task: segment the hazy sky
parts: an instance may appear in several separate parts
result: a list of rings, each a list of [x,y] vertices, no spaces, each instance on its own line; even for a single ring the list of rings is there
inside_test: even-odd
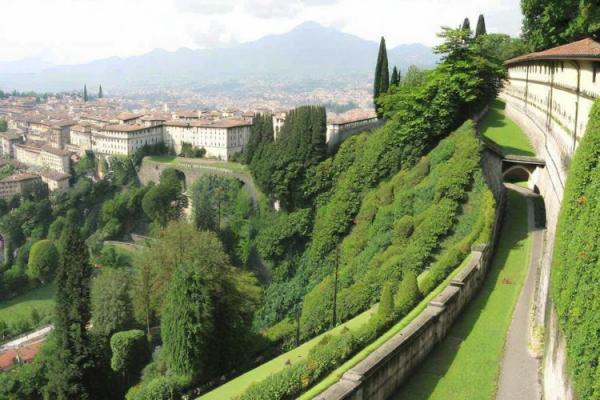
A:
[[[0,62],[30,57],[40,57],[52,63],[78,63],[111,56],[125,56],[141,54],[156,48],[172,50],[182,47],[197,48],[230,46],[235,43],[253,40],[268,34],[285,32],[304,21],[315,21],[370,40],[378,40],[379,36],[385,35],[389,46],[417,42],[431,45],[436,43],[436,33],[441,25],[458,26],[467,15],[474,27],[478,14],[485,13],[488,30],[516,35],[520,32],[521,16],[518,0],[0,0],[0,41],[1,45]]]

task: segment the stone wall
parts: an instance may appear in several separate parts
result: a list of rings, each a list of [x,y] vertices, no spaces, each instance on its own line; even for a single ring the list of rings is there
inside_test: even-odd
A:
[[[203,175],[217,175],[235,178],[244,183],[244,189],[248,191],[255,203],[258,195],[258,191],[251,176],[249,174],[241,172],[234,172],[223,168],[213,167],[208,164],[191,163],[164,163],[152,161],[146,158],[138,171],[138,179],[143,185],[152,182],[158,183],[163,169],[172,168],[182,171],[185,176],[186,188],[189,189],[193,183]]]
[[[458,315],[477,292],[486,276],[490,265],[494,246],[483,245],[472,250],[470,262],[450,283],[411,323],[362,361],[346,372],[338,382],[314,399],[323,400],[384,400],[392,395],[420,362],[426,357],[436,344],[444,338]],[[492,153],[487,151],[483,153],[482,164],[486,178],[498,201],[496,218],[491,243],[494,244],[501,225],[506,195],[501,176],[502,161]]]
[[[513,97],[505,96],[506,104],[505,114],[514,121],[524,131],[535,150],[537,157],[546,160],[546,168],[538,168],[532,176],[533,183],[539,190],[545,201],[547,225],[545,236],[543,256],[534,301],[534,306],[532,318],[535,325],[544,327],[544,352],[542,366],[542,388],[544,399],[549,400],[574,400],[574,391],[568,377],[566,359],[566,342],[558,326],[556,314],[549,295],[550,275],[556,228],[568,172],[568,166],[570,159],[570,154],[565,153],[558,142],[559,135],[554,132],[548,132],[542,122],[543,116],[536,108],[526,107],[523,101]]]

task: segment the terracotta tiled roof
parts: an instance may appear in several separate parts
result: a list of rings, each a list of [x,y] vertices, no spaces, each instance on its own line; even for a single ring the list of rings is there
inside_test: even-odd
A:
[[[44,145],[42,148],[43,151],[59,156],[63,157],[66,156],[70,156],[71,153],[65,150],[55,148],[49,145]]]
[[[38,179],[40,178],[36,175],[28,173],[19,173],[21,174],[17,174],[9,176],[1,180],[1,182],[14,182],[25,181],[34,179]]]
[[[245,120],[235,119],[227,119],[223,120],[217,121],[207,126],[207,127],[222,128],[230,128],[247,126],[251,126],[252,124]]]
[[[542,51],[528,54],[511,59],[506,61],[505,64],[509,65],[526,61],[539,60],[568,59],[596,59],[600,60],[600,42],[592,38],[586,38],[581,40],[567,44]]]
[[[123,124],[119,124],[115,125],[108,125],[100,129],[105,131],[126,132],[132,132],[150,128],[144,125],[136,124],[131,125]]]
[[[118,115],[117,118],[119,120],[125,121],[132,120],[140,118],[144,116],[144,114],[138,113],[133,113],[123,112]]]

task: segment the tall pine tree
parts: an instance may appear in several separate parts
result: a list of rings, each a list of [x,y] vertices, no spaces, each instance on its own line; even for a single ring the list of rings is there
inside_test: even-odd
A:
[[[57,349],[49,364],[47,375],[48,380],[47,393],[49,398],[65,400],[76,399],[90,399],[93,382],[91,371],[93,367],[89,336],[86,327],[91,318],[90,303],[90,281],[92,273],[87,248],[78,230],[70,224],[66,229],[62,258],[56,276],[57,289],[55,298],[56,304],[53,334]]]
[[[378,109],[378,99],[381,94],[388,92],[389,86],[389,73],[387,53],[385,38],[381,36],[381,38],[378,56],[375,73],[374,86],[374,103],[377,110],[378,117],[380,118],[383,116]]]
[[[103,90],[101,85],[99,85],[98,97],[99,99],[103,98]]]
[[[84,87],[83,98],[84,102],[87,102],[88,100],[87,87],[84,83]]]
[[[483,14],[480,14],[478,20],[476,28],[475,35],[477,37],[487,34],[486,28],[485,21]]]

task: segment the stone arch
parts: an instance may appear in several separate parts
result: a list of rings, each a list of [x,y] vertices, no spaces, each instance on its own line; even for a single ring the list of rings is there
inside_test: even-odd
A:
[[[504,181],[509,182],[513,182],[528,181],[531,179],[532,173],[528,168],[524,166],[519,164],[515,164],[506,169],[503,173],[502,177]]]

